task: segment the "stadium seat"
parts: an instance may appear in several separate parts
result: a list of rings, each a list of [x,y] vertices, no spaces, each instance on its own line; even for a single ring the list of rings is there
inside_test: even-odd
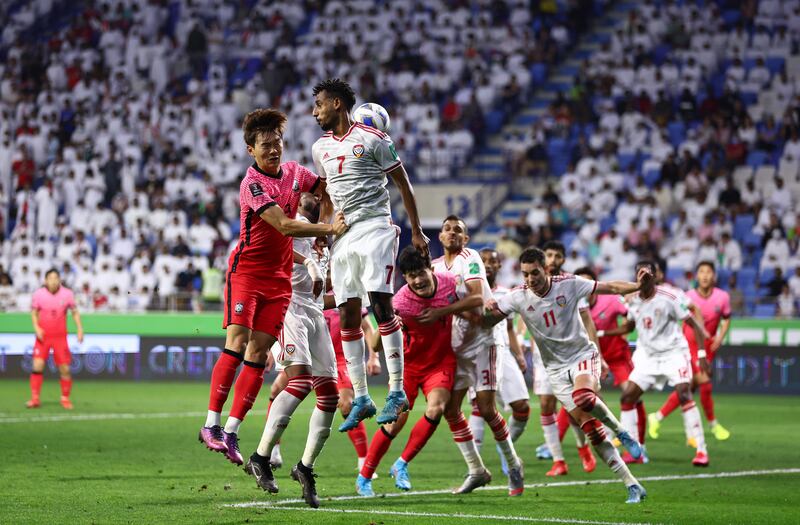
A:
[[[751,249],[755,249],[761,246],[762,242],[762,235],[751,231],[744,237],[743,244],[746,248]]]
[[[763,284],[767,283],[773,279],[775,275],[775,270],[771,268],[761,270],[759,274],[759,283],[763,285]]]
[[[776,304],[765,303],[756,305],[753,313],[754,317],[759,318],[774,318],[776,314]]]
[[[754,215],[750,214],[745,214],[743,215],[737,215],[734,221],[734,237],[741,242],[752,231],[756,221]]]
[[[766,162],[768,157],[767,153],[761,150],[754,150],[749,152],[747,156],[746,163],[754,169],[758,168],[760,166]]]
[[[783,69],[785,65],[785,58],[782,56],[776,56],[768,56],[765,61],[765,64],[772,74],[773,75],[780,73]]]

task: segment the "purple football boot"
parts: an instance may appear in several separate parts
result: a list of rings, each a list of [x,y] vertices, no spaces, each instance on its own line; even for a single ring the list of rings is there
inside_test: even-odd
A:
[[[238,437],[236,433],[228,433],[223,430],[224,442],[227,448],[225,455],[229,461],[237,465],[243,465],[243,458],[240,452],[238,442]]]
[[[198,439],[210,450],[217,452],[225,453],[228,451],[228,447],[224,441],[223,431],[222,427],[218,425],[215,425],[211,427],[202,427],[199,433]]]

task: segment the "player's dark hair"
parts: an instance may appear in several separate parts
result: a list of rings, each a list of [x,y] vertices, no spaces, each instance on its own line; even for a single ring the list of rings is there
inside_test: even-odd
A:
[[[522,263],[527,263],[538,264],[543,267],[545,266],[545,256],[543,250],[536,247],[528,247],[520,253],[519,262]]]
[[[482,248],[479,252],[480,255],[496,253],[498,253],[496,249],[494,248],[490,248],[486,247],[488,248]]]
[[[706,266],[710,268],[713,273],[717,273],[716,272],[715,264],[712,261],[708,260],[704,260],[699,262],[696,266],[695,271],[696,273],[701,267]]]
[[[242,128],[243,130],[245,143],[249,146],[254,147],[258,134],[263,133],[276,133],[282,137],[288,119],[284,113],[278,110],[270,108],[259,108],[247,114],[244,118]]]
[[[584,266],[577,269],[572,273],[575,275],[589,275],[592,279],[596,281],[597,279],[597,275],[595,271],[589,267],[588,266]]]
[[[397,267],[402,274],[412,273],[431,268],[431,260],[429,255],[419,252],[413,245],[409,245],[400,252],[397,262]]]
[[[647,268],[655,275],[657,268],[657,264],[650,260],[643,260],[636,263],[635,268],[636,274],[642,268]]]
[[[324,91],[331,97],[339,98],[344,105],[346,110],[349,112],[355,104],[356,100],[355,94],[352,88],[347,82],[337,78],[324,80],[313,87],[312,95],[316,97],[320,92]]]
[[[48,269],[45,274],[45,279],[50,275],[48,274],[54,273],[58,276],[60,277],[60,272],[54,267],[49,269]]]
[[[456,215],[452,214],[446,217],[442,222],[442,226],[446,223],[450,221],[452,221],[461,222],[464,228],[464,233],[468,235],[468,227],[463,219]]]
[[[559,241],[555,240],[549,240],[542,246],[542,250],[545,251],[550,250],[554,250],[560,252],[562,256],[566,256],[565,247],[563,243]]]

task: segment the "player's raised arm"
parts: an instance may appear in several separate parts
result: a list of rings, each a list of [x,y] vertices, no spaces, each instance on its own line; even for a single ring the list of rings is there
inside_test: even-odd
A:
[[[400,192],[403,202],[412,230],[412,244],[421,252],[427,254],[428,250],[429,239],[425,235],[422,229],[416,202],[414,191],[407,173],[401,163],[386,174],[392,179]]]
[[[332,224],[308,223],[295,220],[287,217],[279,206],[269,206],[267,209],[260,213],[260,217],[271,226],[283,235],[295,237],[316,237],[328,235],[341,235],[347,231],[348,227],[344,220],[344,216],[341,212],[337,214]]]
[[[476,296],[470,289],[470,293],[466,296],[453,303],[443,307],[425,309],[416,319],[423,324],[429,324],[447,315],[465,313],[480,307],[484,304],[480,291],[480,284],[476,283],[478,286],[478,293]]]
[[[642,266],[637,273],[637,282],[617,281],[598,281],[595,289],[595,293],[606,295],[608,294],[625,295],[639,291],[643,284],[653,278],[652,272],[648,269]]]

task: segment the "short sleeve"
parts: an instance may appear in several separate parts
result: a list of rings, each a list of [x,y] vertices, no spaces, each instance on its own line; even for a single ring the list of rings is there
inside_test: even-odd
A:
[[[32,294],[31,301],[31,309],[33,310],[37,310],[41,309],[41,305],[38,292],[36,292]]]
[[[518,304],[516,299],[517,293],[511,292],[499,298],[498,302],[497,300],[498,309],[502,313],[508,317],[512,314],[519,311],[517,304]]]
[[[615,310],[617,314],[623,316],[627,316],[628,312],[627,305],[623,296],[617,296],[617,301],[615,301]]]
[[[677,319],[682,321],[692,316],[689,308],[691,304],[690,298],[684,294],[680,294],[673,300],[671,300],[674,310],[676,319]]]
[[[66,306],[68,309],[72,309],[76,308],[75,298],[74,297],[74,293],[70,290],[67,297]]]
[[[373,157],[383,172],[389,172],[401,164],[401,162],[391,139],[387,134],[382,137],[376,137],[373,148]]]
[[[313,193],[316,189],[319,183],[320,178],[315,173],[308,169],[303,166],[299,166],[298,170],[298,174],[301,181],[300,185],[301,189],[301,192],[308,192]]]
[[[595,290],[597,285],[597,281],[586,279],[582,277],[577,277],[577,275],[574,279],[574,289],[577,296],[583,298],[587,296],[592,294]],[[581,302],[579,302],[579,307],[583,307]],[[588,301],[587,303],[586,303],[588,308]]]
[[[262,183],[252,179],[247,179],[240,190],[242,204],[248,207],[254,211],[256,215],[260,215],[269,207],[278,203],[269,195],[267,190]]]
[[[326,174],[319,156],[319,147],[317,141],[312,147],[312,159],[319,178],[326,179]]]
[[[721,316],[725,319],[730,318],[731,314],[730,298],[729,294],[725,292],[722,297],[721,304]]]
[[[463,277],[465,282],[477,279],[487,280],[485,268],[481,259],[477,252],[471,251],[467,261],[467,265]]]
[[[577,305],[579,310],[589,310],[590,306],[587,298],[582,296],[579,300]]]

